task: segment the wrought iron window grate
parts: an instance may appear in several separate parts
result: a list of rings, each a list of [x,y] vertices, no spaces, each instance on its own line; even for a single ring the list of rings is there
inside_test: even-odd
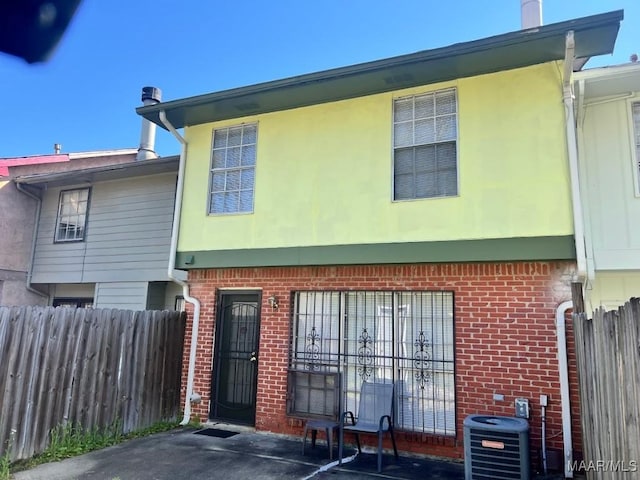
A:
[[[296,292],[294,310],[291,349],[291,368],[299,371],[318,372],[341,372],[344,410],[356,411],[361,382],[395,382],[395,422],[397,427],[411,431],[449,435],[455,435],[454,333],[453,292],[383,292],[379,291],[341,292]]]

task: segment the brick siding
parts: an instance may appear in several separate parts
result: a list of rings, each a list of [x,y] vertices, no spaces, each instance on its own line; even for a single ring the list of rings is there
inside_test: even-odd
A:
[[[216,299],[220,289],[250,288],[262,291],[259,349],[260,353],[257,394],[256,429],[300,436],[303,422],[286,416],[286,380],[292,307],[292,292],[300,290],[429,290],[454,292],[455,310],[457,434],[455,438],[397,431],[398,447],[404,451],[458,458],[463,456],[463,421],[466,416],[479,413],[492,415],[513,416],[515,397],[529,398],[532,415],[530,419],[532,455],[535,464],[541,443],[540,394],[549,395],[547,411],[547,448],[563,450],[560,387],[558,371],[555,313],[558,304],[571,298],[570,285],[574,264],[569,262],[516,262],[511,263],[442,264],[312,267],[234,268],[189,271],[190,293],[201,301],[201,310],[194,390],[202,396],[202,403],[193,406],[194,415],[204,422],[208,418],[215,325]],[[574,450],[581,450],[581,445],[575,352],[570,317],[567,317],[567,330]],[[186,377],[192,324],[189,304],[189,320],[185,342],[183,397],[186,389]],[[273,310],[267,302],[271,294],[277,297],[280,306]],[[494,401],[493,393],[504,394],[504,401]]]

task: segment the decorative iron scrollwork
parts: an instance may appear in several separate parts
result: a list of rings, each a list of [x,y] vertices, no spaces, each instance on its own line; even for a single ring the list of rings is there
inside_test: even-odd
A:
[[[359,366],[357,370],[364,382],[367,381],[373,372],[373,352],[370,345],[373,341],[366,328],[364,328],[358,342],[361,345],[358,350],[358,360]]]
[[[415,353],[413,362],[415,367],[418,371],[413,375],[419,384],[421,389],[425,389],[425,385],[430,384],[432,377],[430,370],[431,364],[431,343],[425,336],[423,331],[420,331],[418,338],[414,341],[414,346],[418,349]]]
[[[308,342],[306,346],[305,351],[306,368],[312,371],[320,369],[320,348],[318,344],[322,337],[317,333],[315,326],[313,326],[310,332],[306,338]]]

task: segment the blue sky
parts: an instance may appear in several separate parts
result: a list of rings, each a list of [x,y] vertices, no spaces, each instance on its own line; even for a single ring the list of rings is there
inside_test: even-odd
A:
[[[452,1],[425,0],[248,0],[242,2],[214,0],[136,0],[83,0],[63,39],[47,62],[33,65],[0,53],[0,158],[53,153],[53,143],[60,143],[64,152],[138,147],[141,120],[134,110],[140,103],[141,87],[148,85],[162,88],[163,100],[171,100],[429,49],[504,33],[520,29],[520,0]],[[626,63],[632,53],[640,53],[640,0],[543,0],[543,23],[547,24],[624,8],[625,16],[613,54],[592,59],[586,67]],[[158,129],[156,149],[161,156],[179,153],[179,145],[169,134]]]

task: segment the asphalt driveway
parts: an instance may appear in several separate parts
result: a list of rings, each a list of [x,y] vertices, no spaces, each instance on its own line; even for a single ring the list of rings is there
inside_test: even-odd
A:
[[[125,443],[62,461],[43,465],[14,475],[15,480],[164,480],[175,479],[240,480],[297,479],[302,480],[339,479],[439,479],[464,480],[464,465],[458,462],[420,457],[401,456],[397,463],[393,456],[384,456],[382,473],[377,474],[375,452],[356,455],[354,449],[346,449],[345,456],[350,455],[348,461],[341,466],[329,461],[327,447],[321,439],[314,450],[307,446],[306,454],[302,455],[300,439],[227,426],[214,425],[220,430],[240,432],[227,438],[196,434],[194,429],[181,429],[132,440]]]

